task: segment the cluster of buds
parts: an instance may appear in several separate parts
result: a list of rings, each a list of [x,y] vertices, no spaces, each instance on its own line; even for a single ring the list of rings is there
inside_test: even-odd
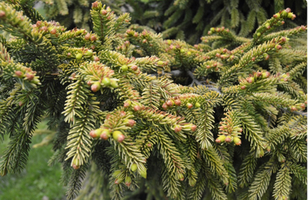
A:
[[[303,103],[299,103],[293,106],[290,106],[290,110],[293,112],[296,111],[300,111],[305,110],[307,103],[307,102]]]
[[[181,125],[175,125],[173,128],[173,130],[177,133],[183,130],[184,131],[192,131],[192,132],[196,131],[197,127],[196,125],[189,123],[185,123]]]
[[[35,29],[34,30],[43,34],[45,34],[50,33],[50,34],[55,36],[58,37],[60,32],[62,32],[66,29],[64,27],[60,26],[61,25],[57,22],[51,21],[52,22],[41,21],[37,21],[36,23],[31,26]]]
[[[239,135],[234,135],[234,136],[230,134],[222,134],[220,135],[219,136],[215,141],[217,143],[229,143],[233,142],[234,144],[238,146],[241,145],[241,139],[237,136]],[[241,132],[240,130],[239,132]]]
[[[137,32],[131,29],[129,29],[126,31],[126,35],[127,37],[130,36],[134,38],[139,38],[140,34]]]
[[[218,71],[219,70],[219,66],[223,65],[222,64],[218,62],[212,60],[210,61],[206,61],[208,62],[204,63],[205,68],[208,70],[214,71]]]
[[[115,48],[117,49],[115,50],[124,51],[126,52],[128,49],[130,45],[130,43],[128,40],[126,41],[121,45]]]
[[[293,13],[292,13],[290,8],[286,8],[285,10],[280,11],[280,12],[273,15],[273,16],[275,19],[286,18],[291,18],[289,19],[294,20],[296,17],[297,16]]]
[[[87,33],[84,37],[85,40],[88,41],[95,42],[97,39],[97,35],[93,33]]]
[[[240,134],[241,136],[242,130],[243,129],[236,125],[234,126],[231,125],[230,122],[233,121],[231,117],[230,119],[227,115],[227,117],[222,119],[222,121],[218,124],[220,124],[219,129],[219,137],[215,140],[217,143],[221,143],[226,142],[224,143],[229,143],[233,142],[236,146],[241,145],[241,141],[239,137]]]
[[[286,18],[288,18],[294,20],[296,17],[296,15],[292,13],[290,8],[286,8],[285,10],[280,11],[280,12],[273,15],[273,18],[270,19],[257,30],[256,35],[258,37],[259,37],[267,30],[271,29],[273,26],[282,25],[286,22],[282,21]]]
[[[111,78],[114,73],[114,71],[109,68],[104,66],[103,64],[97,63],[93,62],[95,63],[90,63],[90,64],[86,66],[87,73],[92,75],[87,76],[88,82],[87,80],[87,85],[91,87],[91,89],[93,92],[97,92],[99,90],[103,87],[116,88],[118,87],[118,79],[114,78]]]
[[[281,77],[280,81],[285,82],[289,82],[287,81],[291,78],[290,77],[289,73],[284,73],[286,74],[283,74],[279,77]]]
[[[97,53],[95,51],[94,53],[91,49],[85,48],[81,48],[81,49],[73,53],[74,54],[73,56],[71,52],[67,53],[67,57],[71,58],[75,58],[77,60],[81,60],[82,58],[89,59],[89,58],[95,61],[99,61],[99,58],[97,56],[93,56]]]
[[[163,102],[162,108],[165,110],[174,106],[181,106],[181,102],[182,103],[180,99],[181,98],[175,98],[167,100],[164,104]]]
[[[189,49],[181,48],[180,51],[181,54],[186,54],[184,55],[190,56],[192,54],[191,51],[187,50]]]
[[[15,71],[15,76],[22,79],[29,81],[31,83],[33,83],[37,85],[40,85],[40,81],[39,80],[37,75],[36,77],[36,71],[32,71],[32,69],[24,67],[19,70]]]
[[[113,172],[112,177],[116,179],[115,180],[114,182],[117,186],[118,185],[124,181],[125,184],[128,188],[131,184],[132,180],[129,174],[125,172],[127,171],[124,170],[117,170]]]
[[[136,101],[126,100],[124,103],[124,108],[129,110],[133,110],[131,111],[137,112],[145,109],[145,106],[144,106],[140,103]]]
[[[266,71],[264,72],[254,72],[252,76],[250,76],[245,79],[240,80],[240,88],[243,90],[245,90],[247,85],[250,84],[251,84],[259,80],[265,79],[269,77],[270,76],[270,72]]]
[[[94,129],[96,130],[91,130],[89,134],[90,136],[91,137],[95,139],[99,139],[99,138],[104,140],[108,140],[111,136],[111,130],[105,127],[101,127],[103,128]],[[120,143],[125,140],[125,135],[120,131],[113,131],[112,134],[113,139],[118,142]]]
[[[130,64],[128,65],[125,64],[120,67],[121,71],[125,72],[129,72],[128,71],[133,73],[137,74],[137,75],[141,73],[140,69],[137,65],[133,64]]]
[[[172,98],[168,100],[164,103],[163,103],[162,107],[165,111],[166,110],[175,106],[179,106],[183,105],[181,99],[177,97],[178,98]],[[202,105],[198,102],[193,103],[188,101],[185,101],[185,98],[181,98],[186,102],[185,106],[189,109],[192,109],[193,107],[198,108],[202,107],[200,106]]]
[[[225,27],[222,27],[218,28],[220,27],[217,28],[213,27],[209,29],[211,30],[208,31],[208,35],[211,35],[213,33],[228,32],[229,32],[229,31],[228,27],[226,30]]]

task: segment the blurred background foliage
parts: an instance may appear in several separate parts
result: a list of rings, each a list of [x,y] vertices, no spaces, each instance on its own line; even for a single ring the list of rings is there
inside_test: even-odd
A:
[[[240,36],[251,36],[250,34],[269,17],[283,9],[289,7],[298,17],[293,21],[287,21],[284,28],[290,28],[299,25],[306,24],[307,18],[307,2],[303,0],[213,0],[98,0],[107,5],[117,14],[125,12],[130,12],[132,19],[132,23],[149,27],[163,34],[164,38],[181,39],[193,44],[200,41],[200,37],[208,32],[211,27],[218,27],[223,26],[230,29]],[[39,4],[45,10],[47,19],[58,21],[63,25],[71,29],[75,27],[91,30],[91,26],[89,10],[94,0],[44,0]],[[28,4],[35,2],[32,0]]]
[[[27,166],[22,172],[18,174],[14,174],[10,173],[3,177],[0,177],[0,199],[3,200],[65,200],[65,189],[60,181],[62,172],[61,167],[59,163],[52,166],[48,166],[48,161],[53,154],[52,148],[52,144],[42,146],[45,137],[53,133],[49,130],[47,130],[47,121],[43,121],[38,125],[38,129],[35,131],[33,139],[33,144],[31,145],[31,149]],[[8,136],[6,136],[0,146],[0,153],[3,153],[8,145],[9,141]]]

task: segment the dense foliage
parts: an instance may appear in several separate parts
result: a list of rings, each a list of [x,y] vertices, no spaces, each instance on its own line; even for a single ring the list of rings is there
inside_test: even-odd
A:
[[[230,0],[227,1],[223,0],[164,0],[118,0],[114,1],[108,0],[99,0],[111,8],[115,13],[120,14],[128,11],[131,15],[133,25],[134,24],[150,27],[156,31],[163,33],[163,38],[173,38],[185,40],[192,44],[200,41],[199,38],[208,32],[211,27],[223,26],[237,33],[241,36],[249,36],[270,16],[287,7],[291,8],[298,17],[293,21],[287,21],[284,27],[293,28],[297,26],[296,24],[306,24],[307,15],[306,11],[307,3],[305,0]],[[89,20],[90,16],[89,9],[94,0],[44,0],[47,18],[56,20],[66,27],[71,28],[77,27],[89,30],[93,27]],[[22,1],[30,6],[32,1]]]
[[[193,46],[181,40],[164,40],[161,35],[129,25],[131,20],[129,14],[116,15],[111,9],[95,1],[90,12],[93,24],[93,32],[80,29],[67,30],[57,22],[46,22],[33,8],[27,7],[27,12],[18,12],[14,8],[22,9],[15,0],[12,5],[0,2],[0,29],[11,34],[10,38],[0,37],[0,135],[9,135],[11,142],[1,159],[0,174],[19,172],[26,165],[32,134],[38,123],[44,118],[49,121],[49,128],[56,131],[55,135],[49,138],[55,152],[49,163],[61,162],[63,169],[62,181],[67,187],[67,199],[73,199],[79,195],[79,199],[209,199],[306,199],[308,194],[301,189],[307,187],[307,157],[306,130],[307,78],[306,25],[287,30],[273,31],[296,16],[289,8],[282,10],[259,26],[251,38],[239,37],[224,27],[211,27],[207,36],[202,36],[202,42]]]

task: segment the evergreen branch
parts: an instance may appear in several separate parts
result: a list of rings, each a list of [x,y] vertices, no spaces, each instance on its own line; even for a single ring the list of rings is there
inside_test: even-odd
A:
[[[218,178],[214,177],[214,176],[208,172],[213,171],[210,169],[207,169],[207,172],[205,173],[207,180],[207,188],[209,188],[212,199],[219,200],[227,199],[227,196],[224,191],[221,185],[217,179]]]
[[[44,20],[43,16],[36,10],[33,7],[26,3],[26,1],[24,2],[20,2],[20,4],[19,4],[21,8],[27,17],[29,17],[29,18],[33,24],[40,20]]]
[[[244,159],[241,165],[240,171],[239,172],[238,179],[239,187],[241,187],[242,188],[247,186],[252,182],[254,174],[253,171],[254,173],[257,164],[257,160],[254,154],[254,152],[250,152]]]
[[[5,45],[4,47],[3,45],[0,41],[0,59],[2,59],[2,61],[7,62],[12,62],[12,59],[10,57],[9,52],[8,54],[6,47],[5,49]]]
[[[204,160],[210,168],[211,173],[212,172],[222,180],[224,184],[229,184],[229,176],[227,170],[224,168],[223,163],[218,154],[213,147],[201,152]],[[213,183],[214,185],[214,182]]]
[[[294,140],[290,141],[290,151],[292,155],[292,157],[296,159],[296,161],[301,162],[307,162],[307,145],[306,141],[302,140],[298,140],[292,139]]]
[[[276,167],[276,165],[273,159],[270,159],[255,176],[254,180],[249,188],[249,199],[255,199],[262,198],[263,194],[265,193],[270,182],[271,176],[273,172]]]
[[[207,107],[205,112],[200,112],[200,114],[196,115],[199,120],[197,122],[197,126],[198,128],[196,134],[196,141],[201,145],[201,149],[205,150],[211,148],[212,148],[212,146],[211,142],[213,142],[213,134],[211,130],[213,129],[214,119],[214,109],[210,107]]]
[[[281,199],[286,198],[290,195],[291,189],[291,177],[289,168],[285,163],[277,173],[276,178],[276,180],[274,186],[273,197],[276,199]]]
[[[71,125],[71,128],[69,132],[67,137],[68,141],[65,149],[70,149],[68,150],[66,160],[67,160],[72,157],[73,157],[71,165],[75,168],[79,168],[79,166],[83,165],[88,162],[89,154],[91,150],[92,141],[91,140],[89,134],[90,131],[94,129],[94,124],[93,124],[95,116],[90,111],[90,110],[85,107],[83,107],[83,112],[77,111],[76,113],[81,116],[79,116],[75,119],[75,123]]]
[[[164,190],[167,190],[167,195],[173,198],[178,197],[179,191],[179,189],[178,189],[180,185],[179,180],[184,179],[184,175],[185,167],[184,163],[179,154],[174,144],[169,142],[170,140],[168,136],[163,134],[163,132],[159,132],[157,135],[158,143],[158,148],[160,151],[161,156],[163,157],[165,166],[163,171],[162,178],[163,186]]]
[[[295,36],[304,32],[306,32],[307,28],[306,26],[299,26],[297,27],[292,29],[279,31],[274,33],[269,34],[263,37],[261,40],[266,41],[267,41],[280,36],[289,37]]]
[[[290,166],[290,171],[299,181],[300,179],[301,184],[308,186],[307,185],[307,169],[305,167],[298,164],[292,163]]]
[[[28,38],[28,39],[32,38],[31,35],[31,25],[30,20],[26,17],[22,15],[22,12],[18,12],[14,9],[13,9],[11,5],[1,2],[0,5],[0,11],[3,15],[0,19],[2,26],[0,26],[0,28],[10,33],[14,36],[16,36],[20,38]]]
[[[66,194],[66,198],[69,200],[72,200],[76,198],[79,193],[80,190],[82,186],[82,182],[86,175],[86,170],[87,172],[88,165],[83,165],[80,169],[77,170],[73,170],[71,173],[68,184],[68,189]]]
[[[1,159],[0,166],[0,174],[3,176],[7,174],[8,172],[13,173],[19,172],[26,167],[29,152],[30,148],[31,139],[32,135],[27,133],[26,132],[21,130],[19,126],[19,130],[17,134],[16,132],[11,139],[11,141],[9,145],[9,147],[4,154]]]
[[[244,129],[243,133],[248,137],[248,141],[250,141],[252,146],[253,147],[251,148],[256,150],[256,156],[258,157],[263,155],[264,153],[263,149],[265,145],[265,140],[263,137],[263,133],[260,131],[262,130],[259,124],[256,123],[254,118],[247,114],[246,115],[245,111],[239,113],[241,113],[241,124],[243,125]]]
[[[204,193],[206,188],[206,183],[207,179],[203,178],[200,177],[204,177],[200,174],[199,173],[199,177],[197,181],[195,186],[193,188],[190,194],[189,198],[192,200],[197,200],[202,199]]]

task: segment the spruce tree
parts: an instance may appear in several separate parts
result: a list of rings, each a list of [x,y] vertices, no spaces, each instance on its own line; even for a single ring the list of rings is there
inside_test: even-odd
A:
[[[0,2],[0,29],[10,34],[8,38],[0,36],[0,99],[0,136],[8,135],[11,142],[0,161],[0,175],[20,172],[26,165],[33,131],[42,119],[48,120],[49,129],[55,132],[52,141],[54,154],[50,159],[50,164],[61,162],[63,170],[62,181],[67,187],[67,199],[222,199],[307,199],[307,192],[302,190],[307,187],[307,139],[306,130],[307,80],[306,25],[280,31],[274,31],[286,22],[296,17],[289,8],[279,11],[259,26],[251,38],[240,37],[224,27],[212,27],[200,43],[193,46],[182,40],[163,40],[162,35],[130,25],[130,14],[116,15],[111,9],[95,1],[90,12],[93,25],[93,32],[77,28],[70,30],[54,21],[45,21],[32,7],[27,7],[27,12],[15,11],[22,9],[15,0],[12,4]]]

